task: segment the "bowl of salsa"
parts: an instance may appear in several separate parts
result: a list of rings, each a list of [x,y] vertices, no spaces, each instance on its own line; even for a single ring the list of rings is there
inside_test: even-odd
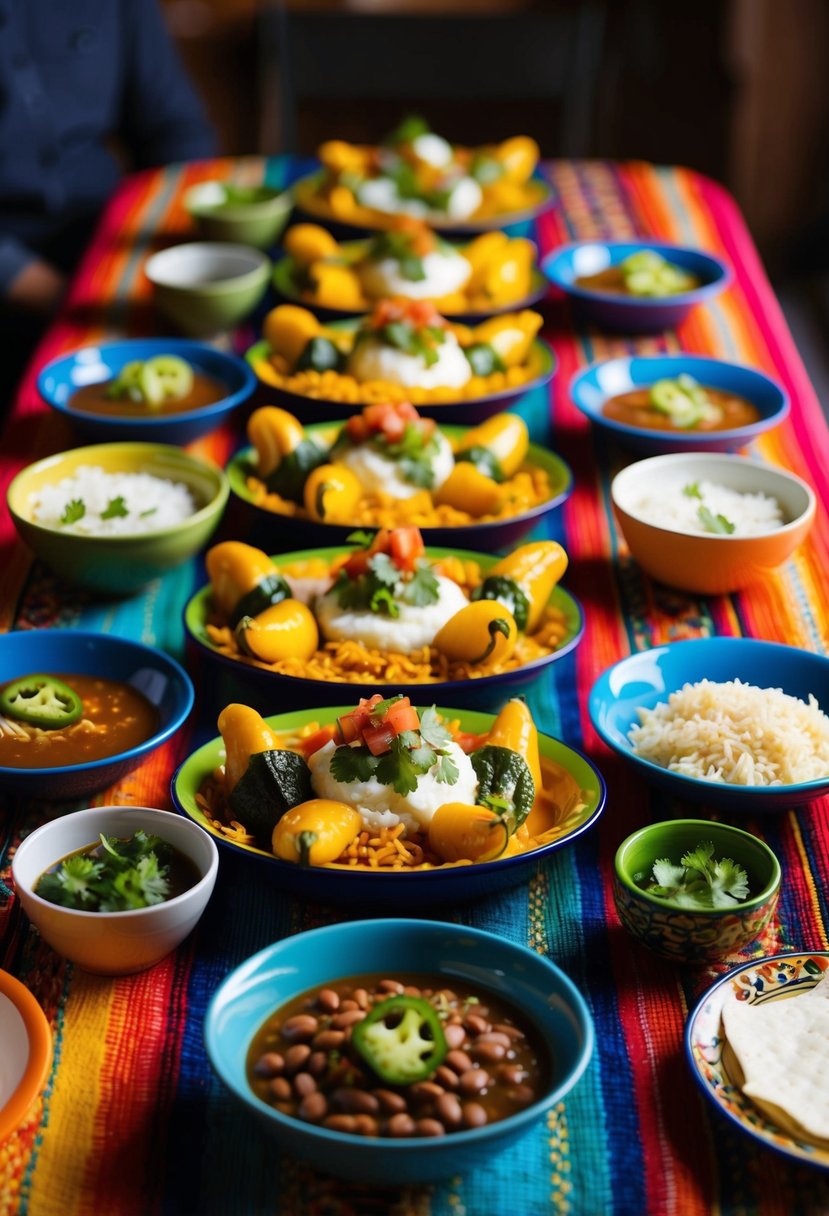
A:
[[[789,399],[780,384],[756,369],[715,359],[683,353],[678,355],[624,356],[596,363],[577,373],[570,383],[570,395],[575,405],[600,431],[633,451],[650,454],[689,451],[738,451],[762,433],[781,423],[789,412]]]
[[[42,400],[70,421],[76,433],[91,440],[139,441],[187,444],[217,428],[253,395],[257,379],[245,360],[194,340],[164,337],[122,340],[83,347],[51,361],[39,373],[37,384]]]

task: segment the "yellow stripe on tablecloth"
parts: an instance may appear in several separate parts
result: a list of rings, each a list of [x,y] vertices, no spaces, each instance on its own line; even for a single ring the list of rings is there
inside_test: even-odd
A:
[[[88,1216],[83,1210],[84,1194],[88,1194],[87,1165],[94,1134],[100,1097],[100,1075],[107,1049],[107,1034],[113,999],[114,986],[110,980],[75,971],[71,981],[71,992],[65,1008],[60,1039],[56,1044],[60,1065],[56,1072],[48,1113],[49,1135],[43,1137],[31,1185],[29,1211],[37,1216]]]

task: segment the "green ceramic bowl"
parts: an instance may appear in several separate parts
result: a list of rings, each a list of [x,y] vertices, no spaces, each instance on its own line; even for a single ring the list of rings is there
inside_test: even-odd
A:
[[[153,300],[160,312],[188,336],[208,337],[233,328],[255,309],[266,291],[271,273],[271,262],[265,254],[246,245],[217,242],[194,242],[170,247],[151,256],[145,264],[145,274],[153,286]]]
[[[219,181],[206,181],[192,187],[184,194],[184,207],[193,219],[200,237],[208,241],[226,241],[268,250],[275,242],[287,222],[293,204],[291,194],[265,185],[246,187]]]
[[[682,819],[653,823],[631,834],[620,845],[616,853],[613,895],[620,919],[630,933],[658,954],[674,961],[694,964],[722,958],[753,942],[769,923],[777,903],[781,879],[780,864],[771,849],[756,836],[726,824],[704,820]],[[679,866],[681,857],[707,840],[714,844],[714,861],[727,857],[739,864],[748,874],[749,898],[724,909],[689,909],[648,894],[636,881],[647,881],[655,861],[666,858]]]
[[[228,498],[229,486],[223,471],[170,445],[123,442],[82,447],[41,460],[20,471],[8,489],[8,506],[13,521],[22,539],[53,571],[68,582],[102,593],[121,595],[135,592],[152,580],[184,562],[205,545],[219,523]],[[109,473],[146,473],[187,485],[198,507],[196,513],[175,526],[126,535],[102,537],[79,535],[34,523],[31,514],[31,495],[70,476],[82,465],[98,466]]]

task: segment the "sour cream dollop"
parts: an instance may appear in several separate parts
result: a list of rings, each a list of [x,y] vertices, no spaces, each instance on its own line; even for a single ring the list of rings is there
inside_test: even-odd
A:
[[[420,355],[410,355],[376,338],[369,338],[358,343],[348,361],[348,371],[359,381],[380,380],[406,387],[438,388],[442,387],[461,388],[470,380],[472,373],[470,365],[454,334],[447,332],[443,342],[436,348],[437,360],[428,367]]]
[[[322,634],[328,640],[356,640],[368,647],[386,651],[408,654],[431,644],[435,636],[445,623],[469,602],[458,584],[444,576],[437,576],[438,599],[433,603],[421,607],[399,602],[399,615],[395,618],[368,610],[346,609],[342,607],[334,593],[330,592],[318,598],[315,605],[315,614]]]
[[[407,499],[420,492],[420,487],[408,481],[402,476],[398,462],[384,455],[369,444],[360,444],[346,451],[341,458],[341,462],[350,468],[357,477],[367,494],[382,493],[396,499]],[[452,471],[455,462],[451,446],[445,437],[437,431],[434,436],[435,454],[431,462],[433,480],[430,489],[436,490],[446,481]]]
[[[470,278],[472,269],[467,259],[457,252],[437,250],[426,254],[421,260],[425,278],[416,280],[407,279],[402,273],[399,261],[388,256],[378,260],[367,260],[359,265],[358,274],[365,293],[372,298],[397,296],[412,299],[438,299],[462,290]]]

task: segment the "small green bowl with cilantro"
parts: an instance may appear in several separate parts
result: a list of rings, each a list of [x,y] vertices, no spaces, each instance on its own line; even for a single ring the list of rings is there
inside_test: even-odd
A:
[[[772,918],[778,898],[782,871],[777,858],[765,842],[748,832],[725,824],[706,820],[680,819],[649,824],[624,839],[616,851],[613,891],[615,905],[623,926],[636,938],[663,958],[692,965],[718,960],[739,951],[761,936]]]
[[[30,834],[17,849],[11,865],[15,889],[30,921],[51,948],[85,970],[102,975],[125,975],[148,969],[175,949],[197,924],[212,894],[218,871],[218,851],[211,837],[199,826],[171,812],[142,807],[109,806],[86,809],[53,819]],[[99,859],[102,834],[118,857],[115,864],[106,868]],[[55,902],[53,888],[58,887],[63,903]],[[48,873],[48,888],[38,886]],[[95,846],[95,857],[86,851]]]
[[[199,236],[204,240],[232,242],[267,250],[274,244],[287,223],[293,204],[291,193],[262,184],[247,186],[235,183],[210,180],[191,187],[184,195],[184,206],[194,223]]]

